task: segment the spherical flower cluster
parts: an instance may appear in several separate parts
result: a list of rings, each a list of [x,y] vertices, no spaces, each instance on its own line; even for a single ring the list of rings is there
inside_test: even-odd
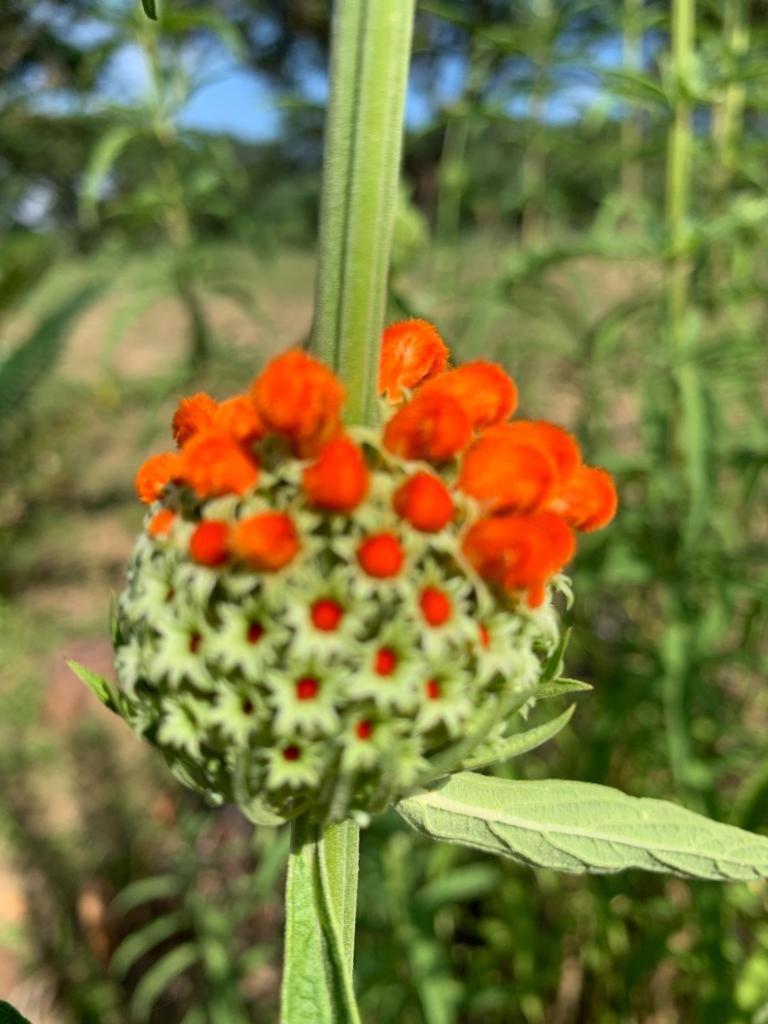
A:
[[[504,743],[516,720],[535,701],[545,662],[559,643],[558,623],[549,595],[574,551],[574,530],[596,530],[614,515],[617,497],[609,474],[583,464],[576,440],[554,424],[510,419],[518,402],[516,385],[500,366],[482,360],[448,369],[448,352],[434,326],[415,320],[393,325],[383,333],[380,372],[382,427],[343,425],[344,387],[329,369],[299,349],[272,360],[246,393],[218,402],[203,393],[181,400],[172,422],[177,449],[150,457],[136,475],[136,489],[149,511],[116,612],[115,637],[120,712],[141,735],[158,746],[179,778],[217,800],[236,800],[254,820],[275,824],[304,812],[325,821],[369,814]]]

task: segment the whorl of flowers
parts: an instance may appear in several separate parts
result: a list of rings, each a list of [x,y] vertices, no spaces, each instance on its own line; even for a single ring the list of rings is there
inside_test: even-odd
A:
[[[392,325],[383,333],[379,383],[383,426],[367,428],[343,424],[344,387],[332,372],[304,351],[292,350],[272,360],[244,394],[219,402],[202,393],[181,400],[172,422],[177,449],[150,457],[138,471],[135,487],[149,510],[117,608],[115,638],[120,712],[139,734],[158,746],[179,778],[217,800],[235,800],[256,820],[275,823],[307,812],[324,821],[375,812],[423,784],[496,750],[514,729],[515,715],[535,702],[544,664],[558,645],[559,629],[549,594],[575,550],[574,532],[605,526],[616,510],[616,491],[607,472],[584,465],[575,439],[552,423],[510,419],[518,402],[516,385],[500,366],[482,360],[448,369],[448,351],[434,326],[415,320]]]

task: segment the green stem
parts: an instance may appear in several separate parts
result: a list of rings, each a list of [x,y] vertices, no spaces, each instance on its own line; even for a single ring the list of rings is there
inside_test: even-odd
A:
[[[642,197],[642,186],[643,182],[642,167],[638,154],[642,143],[642,124],[637,111],[628,105],[624,112],[621,123],[621,143],[622,155],[621,178],[621,192],[625,207],[629,211],[638,204]],[[622,43],[623,54],[622,58],[624,70],[628,72],[639,72],[642,67],[642,46],[643,36],[640,22],[643,12],[643,0],[624,0]]]
[[[415,0],[340,0],[335,7],[331,61],[331,90],[326,137],[320,235],[320,254],[313,347],[320,358],[339,372],[348,389],[347,413],[352,423],[370,420],[374,411],[378,346],[385,313],[388,272],[401,154],[404,106]]]

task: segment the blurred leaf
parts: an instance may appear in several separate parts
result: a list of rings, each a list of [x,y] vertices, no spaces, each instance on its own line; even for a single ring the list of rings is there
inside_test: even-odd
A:
[[[153,20],[157,20],[158,16],[156,0],[142,0],[142,6],[147,17]]]
[[[97,221],[97,211],[101,188],[122,151],[138,135],[135,126],[123,124],[116,124],[105,132],[97,142],[84,173],[80,204],[80,220],[86,226],[93,226]]]
[[[72,659],[67,659],[67,664],[74,673],[94,694],[106,707],[113,711],[117,709],[111,684],[108,680]]]
[[[0,365],[0,418],[10,417],[27,398],[45,374],[53,369],[73,320],[102,292],[104,286],[100,283],[83,287],[75,295],[64,302],[39,325]]]
[[[556,718],[548,722],[516,735],[496,745],[486,753],[462,763],[463,769],[471,771],[508,760],[537,748],[555,736],[567,725],[575,710],[576,705],[571,705],[568,709]]]
[[[579,680],[562,677],[548,683],[545,683],[538,687],[535,694],[536,700],[541,700],[554,698],[578,692],[588,692],[593,690],[593,686],[585,682]]]
[[[196,963],[198,958],[197,947],[192,943],[186,943],[173,949],[152,965],[142,978],[137,987],[131,1003],[132,1016],[139,1022],[147,1022],[156,1003],[177,978]]]
[[[165,913],[139,930],[128,935],[120,944],[114,953],[109,967],[118,974],[125,974],[154,947],[181,931],[188,923],[180,912]]]
[[[4,1001],[0,1001],[0,1024],[29,1024],[31,1023],[9,1004]]]
[[[459,772],[443,786],[400,802],[396,808],[411,825],[433,838],[456,842],[532,865],[573,873],[612,873],[630,868],[722,881],[751,880],[768,877],[768,839],[701,816],[674,804],[658,800],[632,797],[613,789],[588,783],[556,780],[518,782]]]

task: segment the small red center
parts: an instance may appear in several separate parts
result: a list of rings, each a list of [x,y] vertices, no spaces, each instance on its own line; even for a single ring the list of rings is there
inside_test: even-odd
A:
[[[188,643],[188,648],[191,654],[196,654],[200,648],[201,640],[201,635],[196,632],[190,635]]]
[[[490,646],[490,634],[488,628],[484,624],[480,623],[478,626],[479,641],[482,647],[487,648]]]
[[[356,734],[359,739],[364,741],[369,739],[373,732],[373,723],[369,721],[361,721],[356,728]]]
[[[313,604],[311,608],[311,618],[314,626],[319,630],[328,632],[335,631],[338,627],[344,613],[343,609],[337,601],[330,599],[320,599]]]
[[[397,666],[397,654],[390,648],[382,648],[376,653],[375,660],[375,671],[378,675],[387,676],[391,675],[395,670]]]
[[[427,699],[434,700],[440,699],[441,695],[441,687],[439,681],[432,679],[427,681],[425,688]]]
[[[429,586],[423,590],[420,597],[420,605],[423,616],[429,625],[435,627],[443,625],[451,616],[452,608],[450,599],[438,588]]]
[[[300,749],[296,746],[291,745],[283,749],[283,758],[287,761],[295,761],[299,759],[301,754]]]
[[[241,706],[243,714],[249,715],[253,713],[255,709],[253,702],[249,699],[244,699]]]
[[[319,681],[315,678],[311,677],[303,677],[296,681],[296,693],[297,699],[303,701],[313,699],[319,691],[320,687]]]
[[[257,644],[262,638],[265,631],[263,626],[258,622],[253,622],[248,626],[247,633],[247,639],[249,644]]]

